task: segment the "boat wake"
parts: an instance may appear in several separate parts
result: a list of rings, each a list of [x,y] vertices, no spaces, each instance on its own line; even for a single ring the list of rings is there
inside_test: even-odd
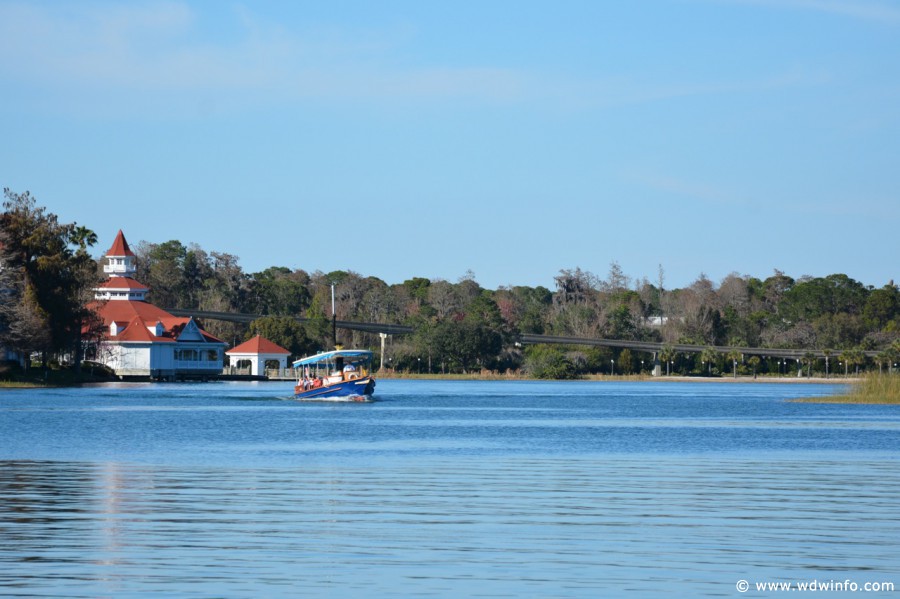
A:
[[[288,398],[299,402],[308,403],[371,403],[375,401],[373,398],[369,398],[365,396],[336,396],[334,397],[297,398],[299,397]]]

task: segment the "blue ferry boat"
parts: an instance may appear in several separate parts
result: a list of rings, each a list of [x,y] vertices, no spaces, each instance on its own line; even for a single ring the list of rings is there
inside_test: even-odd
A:
[[[294,398],[304,400],[355,401],[369,401],[375,389],[375,380],[371,373],[371,367],[373,359],[373,352],[366,350],[347,350],[340,349],[318,354],[293,362],[293,368],[302,370],[294,392]]]

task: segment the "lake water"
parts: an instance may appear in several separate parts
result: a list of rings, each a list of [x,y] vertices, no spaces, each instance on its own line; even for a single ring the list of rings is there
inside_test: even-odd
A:
[[[737,581],[747,581],[754,597],[757,582],[809,582],[900,583],[900,407],[789,403],[786,399],[832,393],[837,387],[805,384],[401,381],[380,380],[375,403],[363,404],[305,404],[290,399],[291,383],[124,384],[74,389],[0,391],[0,596],[45,597],[461,597],[739,596]]]

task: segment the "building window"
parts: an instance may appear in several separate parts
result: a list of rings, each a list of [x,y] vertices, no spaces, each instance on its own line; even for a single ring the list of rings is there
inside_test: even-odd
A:
[[[175,351],[175,359],[181,361],[198,361],[198,352],[193,349],[180,349]]]

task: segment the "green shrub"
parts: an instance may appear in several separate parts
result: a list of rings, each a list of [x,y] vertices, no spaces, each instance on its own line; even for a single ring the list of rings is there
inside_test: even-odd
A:
[[[524,366],[526,371],[533,377],[541,379],[576,379],[576,367],[559,348],[545,345],[533,345],[526,348]]]

